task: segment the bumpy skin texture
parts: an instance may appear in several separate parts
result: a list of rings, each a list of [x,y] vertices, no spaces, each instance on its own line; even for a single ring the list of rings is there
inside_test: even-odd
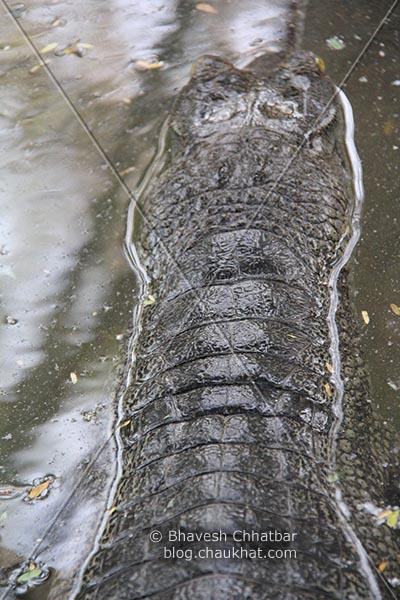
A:
[[[341,305],[337,316],[345,391],[342,426],[337,427],[336,392],[328,371],[330,339],[327,321],[330,299],[327,282],[333,264],[340,254],[339,243],[348,226],[353,194],[350,170],[344,150],[344,123],[340,109],[335,100],[288,169],[287,164],[333,93],[333,83],[319,71],[314,55],[299,52],[262,79],[214,56],[201,58],[188,85],[181,92],[170,117],[166,150],[139,202],[144,214],[136,247],[150,278],[155,304],[143,308],[133,381],[125,399],[124,412],[131,425],[122,428],[122,473],[114,503],[117,508],[109,519],[98,548],[88,564],[78,599],[234,600],[361,599],[396,597],[374,566],[388,560],[387,573],[393,574],[397,549],[392,530],[376,521],[363,507],[366,503],[385,508],[385,432],[378,430],[368,397],[368,385],[357,350],[345,275],[341,275]],[[170,549],[252,549],[295,548],[298,558],[275,559],[223,558],[163,559],[163,545]],[[230,536],[237,530],[296,532],[296,540],[290,544],[235,542]],[[168,530],[228,533],[227,542],[168,543]],[[369,579],[361,565],[360,546],[369,554]],[[160,530],[166,543],[151,543],[148,532]],[[338,502],[340,493],[349,513],[344,517]]]

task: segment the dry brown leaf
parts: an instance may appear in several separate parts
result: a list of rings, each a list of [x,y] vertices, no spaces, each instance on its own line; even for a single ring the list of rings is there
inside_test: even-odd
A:
[[[389,509],[384,509],[386,510],[381,511],[376,517],[378,520],[383,519],[390,515],[393,512]]]
[[[325,391],[328,397],[330,398],[332,395],[332,393],[331,388],[329,383],[325,383],[324,385]]]
[[[363,319],[366,325],[368,325],[370,321],[369,315],[367,311],[366,310],[362,310],[361,313]]]
[[[45,46],[40,50],[40,54],[45,54],[50,52],[56,48],[58,47],[58,43],[54,42],[52,43],[50,43]]]
[[[39,497],[49,486],[51,482],[50,480],[47,480],[42,483],[39,484],[33,488],[31,490],[28,495],[29,499],[35,499]]]
[[[143,70],[156,70],[161,68],[165,65],[163,61],[153,62],[149,62],[141,60],[139,60],[135,62],[135,66],[136,66]]]
[[[393,121],[389,120],[387,121],[386,121],[383,127],[383,132],[385,136],[389,136],[393,133],[394,129],[394,125]]]
[[[199,11],[209,14],[213,14],[214,15],[218,14],[218,10],[214,7],[207,3],[199,3],[195,5],[195,8]]]
[[[329,373],[333,374],[334,371],[332,365],[328,362],[326,362],[326,367]]]
[[[48,63],[48,61],[44,61],[40,63],[35,65],[29,71],[29,73],[33,74],[43,67],[44,67],[44,65]]]
[[[379,572],[382,572],[388,567],[389,563],[387,562],[382,562],[378,565],[377,569],[378,567]]]
[[[132,166],[121,171],[120,174],[122,176],[124,176],[136,170],[136,167]]]
[[[391,302],[390,307],[392,311],[396,316],[400,316],[400,307],[397,305]]]
[[[124,428],[125,427],[130,424],[131,420],[132,419],[130,419],[125,421],[120,425],[120,429]]]

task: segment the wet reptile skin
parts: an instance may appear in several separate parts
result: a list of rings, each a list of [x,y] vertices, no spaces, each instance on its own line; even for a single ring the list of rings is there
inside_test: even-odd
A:
[[[397,548],[393,530],[380,524],[363,507],[367,502],[384,509],[389,440],[372,413],[367,380],[357,348],[356,331],[347,292],[346,272],[339,278],[340,304],[337,316],[344,386],[343,420],[336,434],[335,400],[337,392],[325,363],[331,363],[327,318],[330,302],[328,279],[333,263],[340,255],[339,242],[349,225],[353,194],[350,167],[344,150],[344,121],[336,99],[298,156],[284,169],[334,91],[333,83],[319,70],[314,55],[299,52],[262,78],[213,56],[201,58],[189,83],[180,93],[171,114],[162,166],[153,176],[139,200],[145,217],[140,224],[136,248],[151,280],[151,291],[157,302],[143,308],[132,384],[125,397],[124,416],[131,423],[122,429],[122,474],[113,503],[117,508],[109,518],[97,550],[87,565],[77,599],[126,600],[149,598],[156,600],[300,600],[394,598],[396,594],[375,567],[386,560],[388,578],[395,576]],[[164,560],[162,543],[151,543],[148,533],[156,528],[167,541],[169,530],[228,533],[227,541],[215,543],[164,543],[170,549],[254,549],[289,548],[297,550],[296,559],[204,558]],[[230,536],[237,530],[297,532],[292,544],[235,542]]]

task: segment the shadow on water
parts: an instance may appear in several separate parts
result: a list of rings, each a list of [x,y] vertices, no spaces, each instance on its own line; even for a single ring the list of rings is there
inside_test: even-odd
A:
[[[139,285],[122,252],[129,198],[118,185],[4,11],[0,15],[3,36],[0,51],[2,102],[0,113],[2,164],[0,239],[1,322],[0,327],[1,396],[0,445],[1,460],[0,485],[9,489],[51,474],[56,478],[47,497],[27,504],[20,495],[0,502],[0,562],[5,568],[29,557],[52,519],[62,510],[49,536],[42,542],[40,556],[57,574],[30,596],[45,598],[49,592],[65,598],[78,566],[86,555],[105,508],[113,471],[115,449],[110,442],[89,474],[85,470],[89,460],[110,434],[114,423],[116,366],[122,362]],[[260,1],[218,0],[218,14],[205,14],[194,9],[195,2],[151,0],[74,3],[68,0],[31,0],[19,6],[19,19],[39,49],[58,44],[45,55],[55,74],[131,189],[135,188],[155,152],[159,130],[178,89],[187,81],[191,64],[202,53],[215,52],[241,64],[259,54],[261,48],[274,52],[282,47],[290,2],[283,0]],[[374,399],[384,415],[400,425],[399,395],[400,321],[389,308],[390,303],[400,305],[398,198],[400,61],[399,42],[399,8],[371,46],[345,88],[355,111],[358,150],[364,163],[366,198],[362,239],[354,258],[356,310],[367,310],[371,319],[362,336],[371,372]],[[322,56],[333,79],[338,83],[378,23],[390,2],[320,2],[309,0],[302,46]],[[134,66],[137,60],[165,62],[162,69],[140,71]],[[345,43],[341,50],[329,49],[326,40],[337,35]],[[63,502],[77,485],[74,501],[63,510]],[[76,40],[83,44],[77,55]]]

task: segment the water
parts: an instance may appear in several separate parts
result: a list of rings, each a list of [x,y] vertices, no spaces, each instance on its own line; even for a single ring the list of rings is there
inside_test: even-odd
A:
[[[0,453],[1,457],[0,486],[23,486],[49,474],[56,478],[46,499],[25,503],[22,495],[0,502],[0,564],[8,567],[32,555],[34,547],[53,570],[53,577],[31,597],[64,596],[101,520],[112,479],[114,449],[111,441],[99,456],[95,471],[104,477],[91,478],[85,467],[113,430],[117,375],[140,286],[124,255],[123,247],[129,199],[43,70],[12,22],[2,9],[0,57],[2,91],[0,103],[1,152],[0,215],[0,274],[1,288],[0,341]],[[279,50],[289,2],[214,0],[218,15],[196,12],[193,2],[108,0],[104,1],[33,0],[17,6],[20,20],[39,49],[53,42],[59,45],[46,55],[49,65],[132,190],[137,186],[157,147],[158,132],[178,89],[187,81],[192,62],[204,52],[216,52],[242,65],[264,49]],[[380,32],[345,87],[355,113],[357,146],[363,163],[366,196],[361,238],[354,256],[354,299],[363,333],[363,343],[371,374],[373,400],[385,417],[400,426],[399,390],[400,320],[389,308],[390,302],[400,306],[399,172],[399,123],[400,81],[400,8]],[[320,2],[309,1],[302,47],[312,50],[324,59],[328,73],[339,82],[391,3],[386,1]],[[160,70],[138,71],[137,60],[165,62]],[[73,53],[59,54],[78,39],[86,46],[81,57]],[[336,35],[344,40],[343,50],[331,50],[325,41]],[[363,324],[361,309],[369,311],[370,325]],[[76,485],[74,501],[62,508]],[[70,373],[77,373],[77,384],[72,382]],[[57,525],[44,535],[54,519]]]

